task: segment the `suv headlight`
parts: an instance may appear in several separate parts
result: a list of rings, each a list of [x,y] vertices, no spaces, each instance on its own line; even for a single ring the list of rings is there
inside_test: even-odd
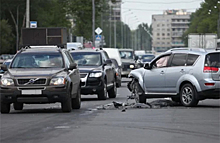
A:
[[[61,77],[55,77],[57,78],[52,78],[50,82],[50,85],[64,85],[65,83],[65,78]]]
[[[100,77],[102,76],[102,72],[98,72],[94,73],[90,73],[89,76],[90,77],[97,77],[95,78]]]
[[[136,67],[133,65],[128,66],[132,69]]]
[[[7,86],[14,85],[14,81],[12,79],[8,78],[2,78],[1,81],[1,85]]]

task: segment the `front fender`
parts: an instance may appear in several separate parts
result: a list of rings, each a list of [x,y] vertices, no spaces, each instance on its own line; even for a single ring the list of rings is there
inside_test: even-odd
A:
[[[179,94],[179,91],[181,90],[179,90],[182,83],[185,82],[189,82],[195,87],[198,92],[202,91],[201,90],[201,88],[198,81],[197,80],[193,75],[189,74],[186,74],[184,75],[178,80],[176,88],[177,93]]]
[[[130,78],[134,78],[138,80],[139,84],[143,91],[145,91],[144,88],[144,84],[143,79],[145,71],[145,69],[144,68],[141,68],[133,70],[129,73],[128,77]]]

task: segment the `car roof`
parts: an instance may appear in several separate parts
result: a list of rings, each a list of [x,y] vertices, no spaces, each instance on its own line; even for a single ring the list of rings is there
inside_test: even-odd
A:
[[[133,49],[119,49],[119,51],[133,51]]]
[[[57,53],[61,51],[61,50],[65,50],[67,49],[63,49],[56,47],[58,46],[29,46],[31,47],[24,48],[19,51],[22,53],[31,53],[40,52],[38,53],[44,52]]]
[[[92,53],[98,53],[99,52],[100,53],[104,51],[102,50],[95,49],[97,50],[93,49],[84,49],[80,50],[71,50],[70,53],[73,53],[78,52],[78,53],[82,52],[86,52],[89,53],[87,52]]]
[[[201,55],[205,55],[209,53],[216,53],[214,52],[219,53],[220,51],[213,49],[209,49],[195,48],[173,48],[175,49],[171,49],[165,52],[166,53],[171,53],[169,52],[176,53],[188,53]]]

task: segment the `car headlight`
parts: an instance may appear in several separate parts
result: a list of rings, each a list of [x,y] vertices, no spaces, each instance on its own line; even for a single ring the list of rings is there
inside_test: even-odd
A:
[[[50,85],[64,85],[65,83],[65,78],[61,77],[55,77],[57,78],[52,78],[50,82]]]
[[[14,85],[14,81],[12,79],[8,78],[2,78],[1,81],[1,85],[7,86]]]
[[[95,73],[91,73],[90,72],[89,77],[101,77],[102,76],[102,72],[97,72]]]
[[[130,67],[132,70],[135,66],[134,65],[130,65]]]

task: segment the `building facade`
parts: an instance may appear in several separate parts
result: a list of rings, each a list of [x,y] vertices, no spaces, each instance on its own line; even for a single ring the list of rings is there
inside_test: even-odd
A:
[[[115,3],[112,3],[111,0],[109,2],[110,9],[111,8],[112,9],[111,12],[111,16],[110,20],[113,21],[121,21],[121,4],[122,0],[115,0]]]
[[[183,33],[189,28],[190,18],[190,13],[185,10],[181,9],[182,10],[167,10],[163,12],[163,14],[156,15],[152,15],[152,25],[153,31],[152,29],[153,37],[153,41],[152,46],[156,52],[157,51],[162,52],[172,48],[177,48],[186,46],[182,40]]]

